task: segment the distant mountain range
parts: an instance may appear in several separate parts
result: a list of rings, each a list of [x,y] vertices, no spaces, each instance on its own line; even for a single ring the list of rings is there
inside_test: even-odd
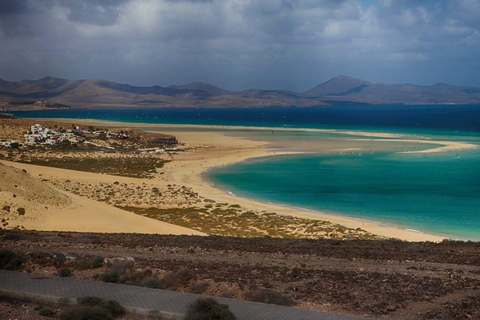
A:
[[[196,82],[184,85],[141,87],[100,80],[70,80],[48,77],[37,80],[25,80],[18,82],[10,82],[0,79],[0,108],[13,110],[24,109],[103,107],[247,107],[270,106],[321,106],[345,104],[372,104],[376,105],[397,104],[413,105],[418,104],[480,104],[480,88],[457,86],[440,83],[430,86],[420,86],[408,84],[393,85],[370,82],[345,76],[339,76],[302,93],[283,90],[267,90],[253,89],[236,92],[222,89],[206,83]]]

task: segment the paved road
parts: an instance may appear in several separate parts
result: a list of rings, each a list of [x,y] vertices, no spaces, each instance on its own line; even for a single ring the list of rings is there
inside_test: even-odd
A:
[[[50,302],[68,301],[72,302],[77,298],[87,296],[95,296],[119,301],[129,312],[151,316],[160,315],[168,319],[180,319],[188,306],[197,299],[204,296],[186,293],[124,285],[67,278],[47,277],[24,273],[0,270],[0,295],[14,296]],[[221,303],[228,304],[231,310],[239,320],[308,320],[352,320],[365,318],[327,313],[301,309],[221,298],[214,298]]]

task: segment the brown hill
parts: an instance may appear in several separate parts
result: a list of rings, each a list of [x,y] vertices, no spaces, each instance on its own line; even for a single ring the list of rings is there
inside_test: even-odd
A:
[[[419,86],[408,84],[391,85],[370,82],[345,76],[338,76],[303,93],[281,90],[267,90],[253,89],[236,92],[225,90],[206,83],[198,82],[182,85],[141,87],[101,80],[70,80],[48,77],[38,80],[25,80],[18,82],[9,82],[0,79],[0,105],[9,110],[81,107],[241,107],[264,106],[308,106],[331,105],[349,103],[380,104],[475,104],[480,103],[480,88],[452,86],[442,83],[431,86]]]
[[[473,104],[480,103],[480,88],[452,86],[444,83],[440,83],[430,86],[420,86],[409,84],[386,84],[374,83],[344,76],[338,76],[306,92],[305,95],[312,97],[322,97],[327,100],[338,101],[351,101],[372,104],[408,104],[412,105],[417,104]]]

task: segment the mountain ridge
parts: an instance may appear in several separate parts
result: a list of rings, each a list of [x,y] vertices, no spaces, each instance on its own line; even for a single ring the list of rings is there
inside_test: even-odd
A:
[[[102,107],[244,107],[287,106],[325,106],[341,104],[370,104],[377,105],[400,104],[410,105],[421,104],[480,104],[480,87],[456,86],[440,82],[433,85],[424,86],[409,84],[385,84],[372,82],[343,75],[339,75],[304,92],[297,92],[285,90],[273,90],[251,89],[240,91],[226,90],[205,82],[193,82],[182,85],[158,86],[137,86],[98,79],[71,80],[47,76],[37,80],[25,80],[13,82],[0,79],[0,107],[10,110],[30,108],[67,107],[79,108]]]

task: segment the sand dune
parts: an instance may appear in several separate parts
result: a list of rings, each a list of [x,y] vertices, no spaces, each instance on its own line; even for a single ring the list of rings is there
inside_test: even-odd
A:
[[[86,232],[125,232],[171,234],[203,234],[197,231],[137,215],[100,202],[81,197],[62,191],[54,189],[42,180],[60,176],[64,178],[85,177],[86,173],[60,169],[42,167],[16,163],[5,163],[0,163],[0,198],[1,208],[0,215],[4,227],[16,227],[39,230],[71,231]],[[102,175],[90,174],[98,179],[104,179]],[[11,164],[13,167],[5,164]]]

